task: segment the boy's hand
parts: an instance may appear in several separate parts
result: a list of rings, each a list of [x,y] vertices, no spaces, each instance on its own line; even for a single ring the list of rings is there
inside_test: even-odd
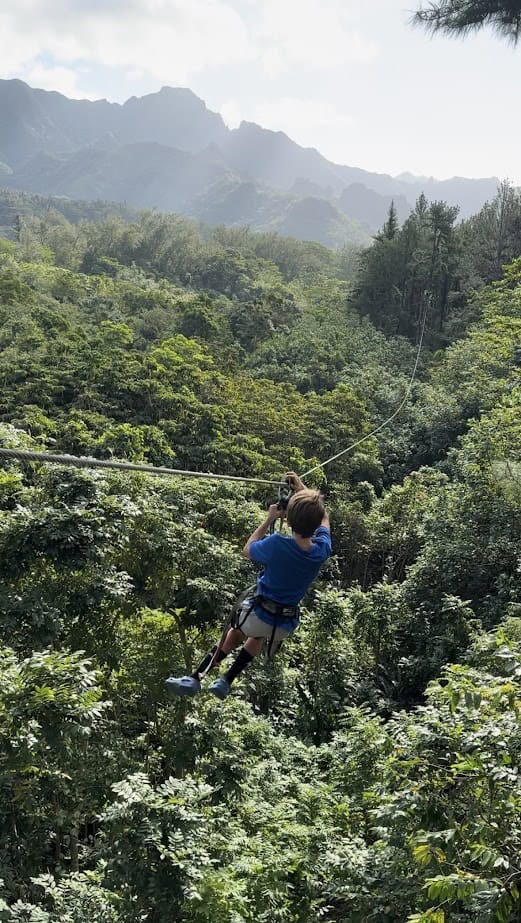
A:
[[[285,511],[280,509],[277,503],[275,503],[270,505],[266,518],[262,524],[257,527],[246,543],[243,549],[243,555],[246,559],[251,560],[250,553],[250,546],[264,538],[268,529],[276,519],[284,515]]]
[[[286,477],[289,482],[291,487],[294,492],[297,492],[305,489],[305,485],[298,475],[294,472],[290,471],[291,472],[287,472]]]

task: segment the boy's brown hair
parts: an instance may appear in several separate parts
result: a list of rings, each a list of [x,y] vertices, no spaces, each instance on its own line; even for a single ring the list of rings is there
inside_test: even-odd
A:
[[[290,527],[298,534],[304,538],[311,538],[321,523],[325,514],[325,508],[321,497],[318,491],[305,488],[295,493],[291,498],[288,504],[287,513],[287,520]]]

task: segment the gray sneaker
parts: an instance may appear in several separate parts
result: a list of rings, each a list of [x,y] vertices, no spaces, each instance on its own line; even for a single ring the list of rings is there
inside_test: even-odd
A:
[[[192,676],[185,676],[181,677],[170,677],[165,682],[165,686],[168,692],[173,695],[189,697],[193,697],[201,691],[201,684],[199,680]]]
[[[220,677],[212,682],[207,690],[220,699],[223,700],[228,696],[231,690],[230,684],[228,682],[224,677]]]

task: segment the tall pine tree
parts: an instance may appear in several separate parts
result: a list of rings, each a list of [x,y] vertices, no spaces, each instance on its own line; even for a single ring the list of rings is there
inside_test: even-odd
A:
[[[424,25],[432,32],[441,32],[452,35],[464,35],[488,25],[492,26],[500,35],[505,37],[516,44],[521,34],[521,0],[440,0],[440,2],[429,3],[428,8],[420,8],[414,16],[413,22]]]

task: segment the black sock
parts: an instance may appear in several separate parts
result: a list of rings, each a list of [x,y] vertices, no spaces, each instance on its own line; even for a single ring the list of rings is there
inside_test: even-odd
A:
[[[234,661],[228,670],[224,675],[224,678],[230,685],[236,677],[251,663],[254,657],[243,647]]]
[[[215,645],[208,653],[197,668],[192,672],[192,677],[199,679],[201,674],[206,671],[213,659],[212,668],[223,661],[228,655]]]

